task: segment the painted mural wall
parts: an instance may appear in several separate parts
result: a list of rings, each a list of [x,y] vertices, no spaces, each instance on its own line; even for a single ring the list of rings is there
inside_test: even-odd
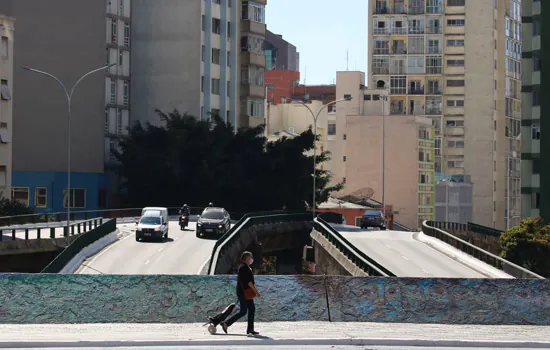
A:
[[[256,283],[263,297],[255,302],[257,321],[328,321],[330,316],[332,321],[479,324],[517,324],[550,325],[550,286],[548,280],[414,279],[394,278],[298,276],[258,276]],[[30,324],[59,323],[180,323],[205,322],[207,316],[214,315],[230,303],[236,302],[234,276],[128,276],[98,275],[0,275],[0,323]]]

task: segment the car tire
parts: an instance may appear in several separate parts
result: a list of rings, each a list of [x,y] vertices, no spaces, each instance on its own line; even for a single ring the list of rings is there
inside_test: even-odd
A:
[[[138,243],[140,240],[141,239],[137,236],[136,235],[135,239]]]
[[[200,236],[200,234],[197,230],[196,235],[196,237],[199,238]]]
[[[386,227],[380,227],[380,230],[386,230]]]

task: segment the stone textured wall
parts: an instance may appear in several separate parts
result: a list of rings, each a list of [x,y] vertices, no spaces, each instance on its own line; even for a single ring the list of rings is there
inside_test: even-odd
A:
[[[257,321],[285,321],[328,320],[327,291],[332,321],[487,324],[527,324],[550,325],[550,286],[548,280],[417,279],[330,276],[325,279],[319,276],[259,276],[256,283],[263,296],[257,302]],[[231,276],[126,276],[100,275],[0,275],[0,323],[177,323],[202,322],[236,300],[235,293],[235,278]]]

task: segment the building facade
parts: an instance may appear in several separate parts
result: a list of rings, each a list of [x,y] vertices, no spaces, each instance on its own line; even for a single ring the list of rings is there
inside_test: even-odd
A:
[[[0,198],[12,198],[12,192],[11,181],[12,179],[12,142],[13,120],[13,104],[12,100],[13,82],[14,58],[13,45],[15,37],[15,19],[0,14],[0,33],[1,41],[0,74],[1,83],[0,92],[0,194]],[[17,191],[14,195],[20,194]]]
[[[266,100],[266,94],[264,80],[264,74],[266,62],[264,49],[266,36],[265,13],[265,8],[268,0],[243,1],[242,2],[242,12],[240,32],[240,58],[239,63],[241,79],[240,86],[240,120],[237,125],[240,127],[252,127],[265,124]]]
[[[472,222],[473,212],[473,205],[472,201],[473,195],[473,186],[467,176],[455,175],[457,176],[436,176],[435,191],[435,221],[441,221],[465,224]]]
[[[550,31],[547,26],[542,26],[543,15],[550,13],[550,3],[536,0],[522,0],[523,35],[522,42],[523,71],[522,76],[522,95],[523,99],[522,132],[522,217],[536,217],[541,216],[546,220],[550,219],[550,183],[544,180],[550,177],[550,163],[547,159],[550,155],[550,138],[544,138],[543,135],[550,134],[550,118],[545,116],[550,110],[550,102],[546,97],[550,91],[550,84],[545,82],[550,79],[550,73],[542,69],[542,64],[550,59],[550,49],[543,46],[543,42],[550,42]]]
[[[520,93],[521,55],[520,32],[521,28],[520,11],[521,0],[478,1],[456,0],[372,0],[369,7],[372,24],[369,28],[369,55],[371,84],[388,90],[391,115],[427,116],[433,121],[436,135],[435,158],[436,172],[451,175],[470,175],[474,185],[474,222],[501,229],[518,224],[520,217],[520,175],[519,142],[521,107]]]
[[[77,87],[72,102],[71,137],[71,194],[67,190],[68,123],[67,116],[67,102],[64,92],[53,79],[17,67],[14,71],[13,104],[13,150],[12,187],[13,197],[33,208],[38,212],[53,212],[66,210],[68,196],[71,195],[71,206],[76,210],[91,210],[106,206],[106,195],[107,182],[104,172],[105,151],[104,113],[106,104],[105,75],[98,73],[88,77]],[[84,73],[105,66],[106,8],[104,1],[51,0],[46,2],[30,0],[2,0],[0,4],[0,13],[17,18],[17,38],[13,46],[14,67],[25,65],[53,74],[66,84],[69,89]]]
[[[282,35],[275,34],[268,30],[267,30],[265,35],[266,39],[265,47],[266,63],[266,70],[300,71],[299,53],[294,45],[283,39]]]

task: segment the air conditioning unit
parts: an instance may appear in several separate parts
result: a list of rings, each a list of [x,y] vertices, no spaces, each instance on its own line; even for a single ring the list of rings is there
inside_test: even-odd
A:
[[[289,132],[294,133],[295,133],[295,127],[289,127],[288,130]]]
[[[385,89],[389,88],[390,85],[388,80],[389,79],[385,78],[374,77],[374,85],[376,89]]]

